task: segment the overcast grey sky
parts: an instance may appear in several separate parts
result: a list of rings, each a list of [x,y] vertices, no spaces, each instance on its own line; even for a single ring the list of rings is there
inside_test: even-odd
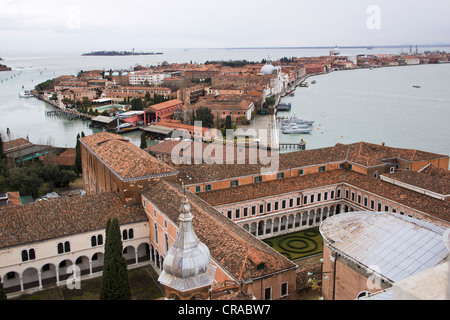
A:
[[[332,46],[336,44],[340,46],[450,44],[450,0],[419,1],[415,0],[343,0],[339,1],[331,0],[229,0],[225,1],[209,0],[111,0],[107,1],[85,0],[77,1],[31,0],[0,0],[0,50],[124,50],[134,48],[141,50],[156,48],[198,48]]]

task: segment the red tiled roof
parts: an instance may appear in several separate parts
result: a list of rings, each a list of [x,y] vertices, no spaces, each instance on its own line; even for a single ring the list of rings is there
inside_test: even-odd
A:
[[[118,217],[121,225],[143,221],[147,221],[148,219],[141,206],[125,207],[121,201],[119,195],[115,193],[103,193],[96,195],[91,195],[61,198],[56,200],[35,202],[35,203],[25,205],[0,208],[0,248],[3,248],[40,241],[68,236],[85,232],[104,229],[108,218],[112,218]]]
[[[450,173],[449,171],[435,166],[430,164],[423,171],[417,172],[409,170],[405,171],[400,171],[393,173],[383,174],[388,178],[393,179],[416,187],[434,192],[445,196],[450,194]]]
[[[400,158],[411,162],[425,160],[449,157],[447,156],[438,154],[414,149],[406,149],[386,146],[363,142],[353,143],[349,145],[349,150],[347,160],[367,166],[372,166],[384,164],[383,160],[385,159]]]
[[[345,179],[345,183],[356,187],[379,196],[418,210],[437,218],[450,222],[450,201],[444,201],[420,193],[374,178],[361,174],[350,171],[348,171]]]
[[[177,174],[176,170],[158,160],[119,135],[106,132],[99,132],[99,133],[81,138],[81,143],[87,147],[96,155],[113,171],[124,180],[129,179],[143,178],[151,176],[159,176],[169,174]]]
[[[33,146],[33,144],[29,141],[23,138],[19,138],[13,140],[7,141],[3,141],[3,152],[6,154],[17,151],[23,149]]]
[[[186,195],[191,206],[191,212],[194,216],[193,225],[199,240],[209,248],[212,259],[239,281],[261,277],[281,271],[296,268],[295,264],[221,214],[194,194],[186,190]],[[149,200],[175,223],[179,215],[179,211],[183,198],[183,189],[177,184],[162,180],[143,191],[143,196]],[[256,267],[264,262],[264,268]]]
[[[177,99],[174,99],[167,101],[157,104],[150,106],[151,110],[152,111],[156,110],[157,111],[170,107],[177,106],[175,105],[183,104],[183,102]],[[147,108],[145,111],[147,112]]]
[[[305,190],[317,188],[329,185],[339,184],[343,182],[345,174],[345,170],[341,169],[321,173],[317,173],[279,180],[275,180],[229,188],[199,193],[195,194],[208,203],[214,206],[250,200]]]

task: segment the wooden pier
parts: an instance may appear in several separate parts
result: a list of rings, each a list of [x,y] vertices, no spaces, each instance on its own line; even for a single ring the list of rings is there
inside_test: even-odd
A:
[[[279,146],[280,150],[282,148],[290,148],[297,149],[297,148],[301,150],[306,150],[306,143],[303,139],[299,142],[301,143],[280,143]]]
[[[92,119],[90,117],[84,114],[73,111],[65,110],[53,110],[51,111],[46,111],[46,116],[53,117],[63,117],[69,120],[81,119],[83,120],[87,119],[88,120]]]

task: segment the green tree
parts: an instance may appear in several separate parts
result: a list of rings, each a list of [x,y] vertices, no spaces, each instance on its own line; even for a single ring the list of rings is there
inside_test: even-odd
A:
[[[214,125],[214,117],[211,110],[209,108],[205,107],[200,107],[196,110],[194,120],[197,121],[201,121],[203,127],[212,128]]]
[[[140,98],[133,98],[130,103],[131,105],[131,109],[134,110],[142,110],[144,107],[142,101],[142,99]]]
[[[144,130],[141,134],[140,148],[143,149],[147,148],[146,134]]]
[[[8,185],[11,190],[18,190],[21,195],[31,195],[37,198],[40,187],[44,182],[39,173],[39,169],[35,166],[27,166],[25,167],[20,167],[14,168],[9,170],[8,176],[6,180]]]
[[[7,172],[7,160],[6,155],[3,150],[3,142],[0,134],[0,177],[2,177],[6,176]],[[0,185],[1,187],[1,183]]]
[[[100,299],[103,300],[131,300],[131,292],[130,290],[126,262],[122,254],[123,248],[121,237],[120,227],[118,218],[117,217],[112,220],[108,219],[106,227],[106,237],[104,251],[104,263]]]
[[[4,153],[3,146],[3,141],[1,135],[0,136],[0,159],[4,159],[6,158],[6,154]]]
[[[265,105],[269,107],[272,106],[274,106],[276,102],[275,98],[272,96],[268,97],[265,100]]]
[[[79,138],[80,140],[80,134],[77,134],[76,141],[76,145],[75,150],[76,148],[75,159],[75,172],[79,175],[82,171],[81,151],[80,143]]]
[[[225,121],[225,130],[229,129],[233,129],[231,116],[229,115],[227,115]]]

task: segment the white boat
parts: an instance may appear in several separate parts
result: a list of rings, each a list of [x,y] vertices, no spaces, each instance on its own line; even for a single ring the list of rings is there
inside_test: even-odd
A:
[[[281,129],[283,130],[291,128],[307,128],[310,126],[307,124],[300,124],[294,123],[290,123],[286,125],[282,125]]]
[[[313,130],[314,129],[301,128],[297,128],[293,127],[295,128],[290,128],[283,130],[282,131],[283,134],[308,134],[312,132]]]
[[[315,121],[311,121],[305,120],[301,118],[295,116],[287,120],[284,120],[282,123],[283,126],[288,125],[294,123],[292,124],[303,125],[310,125],[314,124]]]
[[[24,92],[23,93],[19,93],[19,97],[22,98],[29,98],[34,97],[32,93],[31,94],[31,90],[24,90]]]

